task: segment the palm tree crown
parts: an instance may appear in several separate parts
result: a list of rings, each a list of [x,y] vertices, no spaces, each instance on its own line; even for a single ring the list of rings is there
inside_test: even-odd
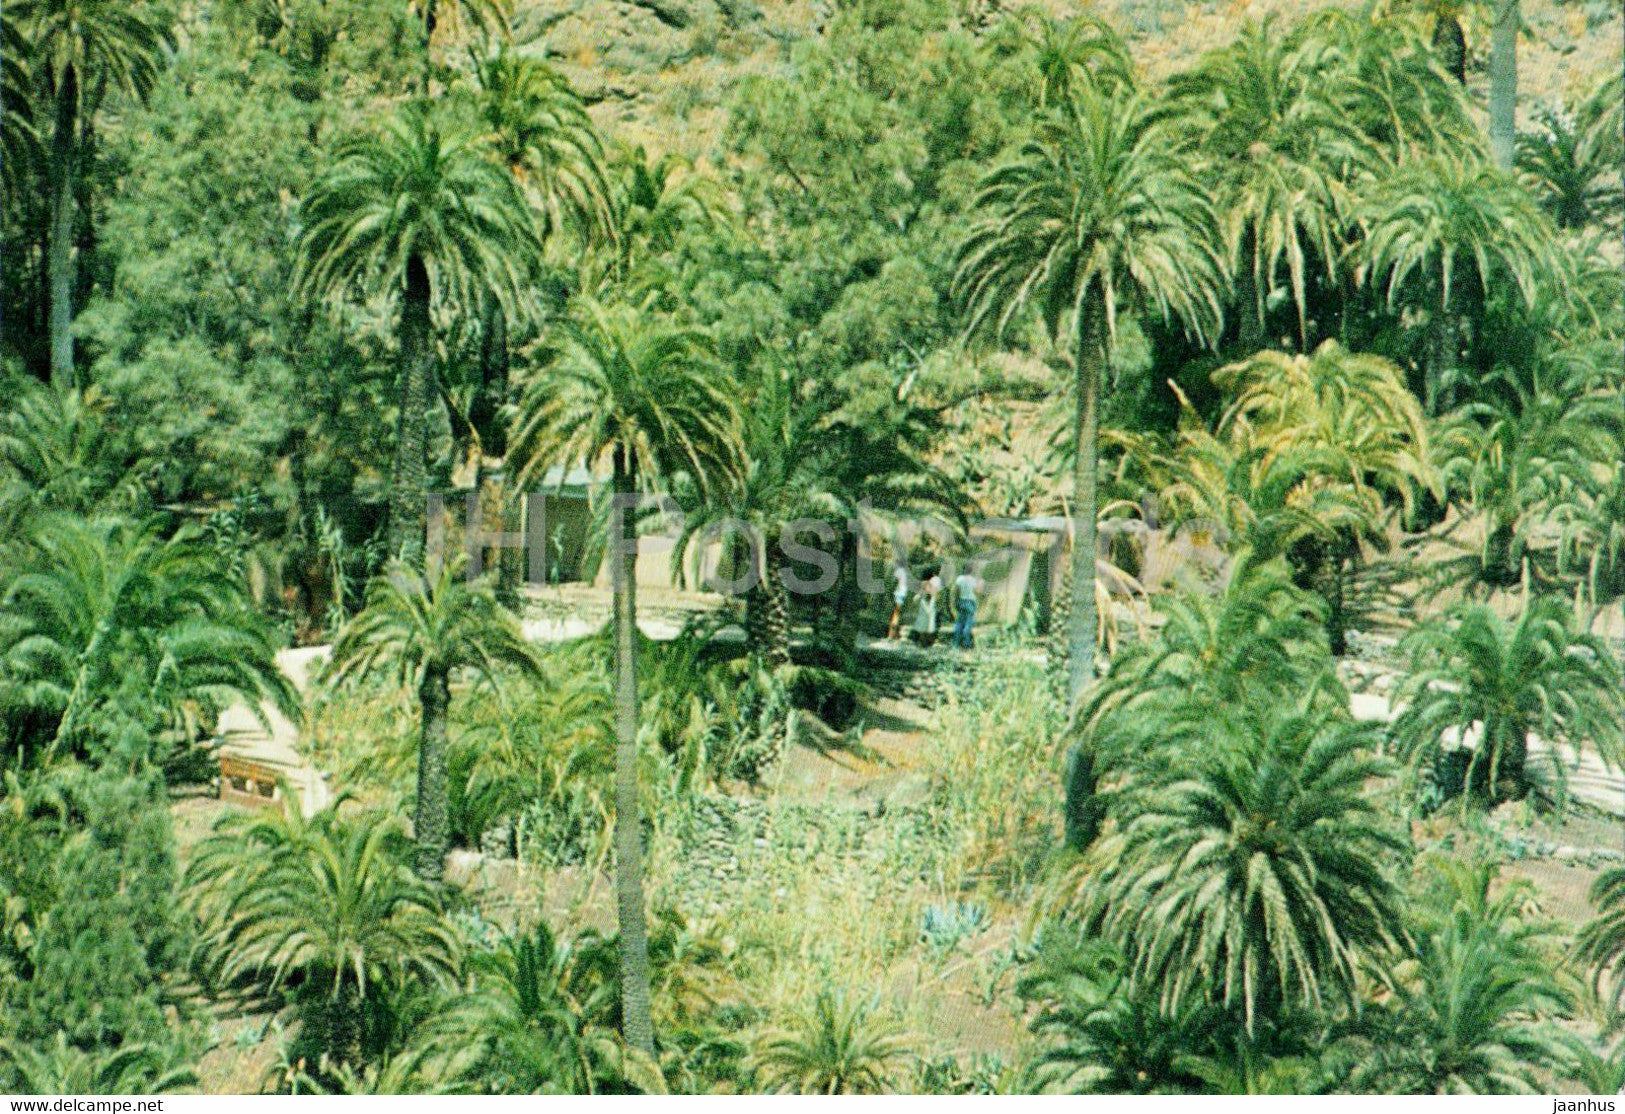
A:
[[[1179,319],[1198,336],[1212,336],[1219,326],[1224,272],[1216,216],[1209,198],[1179,158],[1146,97],[1120,87],[1083,82],[1070,103],[1041,122],[1037,136],[983,180],[974,205],[987,213],[960,245],[954,285],[969,308],[971,328],[990,322],[1002,333],[1020,313],[1035,308],[1057,340],[1065,323],[1073,327],[1076,385],[1074,485],[1077,520],[1073,559],[1069,690],[1074,699],[1092,675],[1095,628],[1096,443],[1099,387],[1110,345],[1115,344],[1118,314],[1131,307]]]
[[[449,838],[447,774],[447,744],[451,673],[467,667],[494,684],[504,665],[531,676],[539,675],[541,666],[515,618],[501,607],[488,583],[467,578],[462,555],[443,562],[433,579],[401,561],[370,586],[366,608],[346,625],[335,643],[327,672],[330,687],[371,676],[381,676],[418,696],[421,715],[416,829],[420,870],[426,878],[439,879]]]

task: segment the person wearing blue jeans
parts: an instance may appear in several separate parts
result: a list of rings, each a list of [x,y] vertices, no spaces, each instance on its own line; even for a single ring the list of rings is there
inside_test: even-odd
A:
[[[958,648],[967,650],[973,647],[972,629],[977,609],[977,594],[983,585],[981,579],[973,573],[967,570],[956,578],[954,585],[956,598],[956,621],[954,629],[954,643]]]

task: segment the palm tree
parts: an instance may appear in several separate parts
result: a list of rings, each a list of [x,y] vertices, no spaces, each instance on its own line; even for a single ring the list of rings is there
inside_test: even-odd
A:
[[[1302,32],[1283,36],[1268,19],[1263,24],[1248,22],[1234,43],[1205,55],[1194,68],[1174,76],[1171,85],[1189,152],[1206,160],[1218,177],[1217,200],[1231,254],[1231,266],[1241,288],[1241,345],[1246,352],[1262,348],[1266,297],[1284,276],[1297,312],[1299,341],[1308,344],[1308,286],[1312,268],[1324,272],[1326,282],[1334,285],[1345,248],[1348,202],[1344,184],[1369,157],[1369,141],[1328,95],[1334,85],[1332,67]]]
[[[1529,179],[1559,229],[1578,230],[1592,224],[1617,224],[1625,190],[1621,180],[1619,117],[1615,115],[1610,126],[1605,102],[1625,96],[1618,80],[1601,83],[1591,96],[1560,111],[1537,111],[1538,128],[1518,135],[1517,168]]]
[[[739,420],[703,333],[653,317],[646,307],[608,306],[588,301],[562,329],[558,360],[540,371],[523,394],[514,448],[525,462],[519,477],[522,484],[550,464],[599,463],[608,457],[611,469],[610,554],[615,627],[616,823],[617,910],[621,941],[623,1033],[631,1047],[652,1057],[654,1049],[649,1007],[649,967],[642,877],[643,839],[637,780],[638,709],[635,651],[635,566],[638,545],[632,505],[642,485],[685,478],[704,495],[733,483],[741,471]]]
[[[1216,384],[1236,392],[1236,397],[1219,422],[1220,435],[1247,426],[1281,452],[1300,447],[1337,453],[1336,479],[1353,487],[1368,488],[1409,505],[1420,490],[1438,492],[1438,480],[1430,463],[1427,421],[1397,366],[1382,357],[1352,353],[1329,340],[1308,356],[1266,352],[1213,373]]]
[[[1363,964],[1396,941],[1401,929],[1392,865],[1407,849],[1365,788],[1386,766],[1371,756],[1372,733],[1322,710],[1286,711],[1254,705],[1217,712],[1206,702],[1192,702],[1161,715],[1164,753],[1179,756],[1139,777],[1119,804],[1117,826],[1103,835],[1080,865],[1075,892],[1084,926],[1123,949],[1133,980],[1158,994],[1164,1011],[1176,1012],[1207,1000],[1239,1013],[1246,1032],[1284,1008],[1318,1009],[1353,1002]]]
[[[1489,136],[1493,162],[1502,173],[1510,173],[1514,163],[1516,135],[1517,61],[1517,37],[1522,29],[1521,0],[1494,0],[1491,50],[1489,62]]]
[[[513,0],[410,0],[410,5],[420,20],[422,60],[419,95],[426,98],[431,97],[434,72],[434,43],[436,32],[446,25],[458,30],[475,32],[483,36],[497,35],[506,38],[511,32],[510,24],[513,11]]]
[[[1329,95],[1340,111],[1392,160],[1404,160],[1427,152],[1459,158],[1476,151],[1479,132],[1471,116],[1464,86],[1441,66],[1437,51],[1424,41],[1408,21],[1385,18],[1369,19],[1347,9],[1325,8],[1307,18],[1305,44],[1324,53],[1333,79]],[[1449,0],[1424,0],[1430,6],[1449,8]],[[1446,17],[1445,34],[1453,38],[1450,15]]]
[[[131,460],[107,422],[108,400],[97,388],[62,390],[39,384],[13,398],[11,408],[0,419],[0,480],[9,480],[16,486],[14,510],[57,510],[76,515],[135,510],[147,501],[137,463]],[[13,502],[9,493],[0,499]]]
[[[447,741],[451,675],[456,669],[472,669],[495,686],[503,665],[535,678],[542,670],[516,619],[499,605],[487,582],[471,582],[464,574],[464,559],[460,556],[443,562],[433,579],[400,561],[369,587],[367,606],[340,631],[329,662],[327,684],[334,689],[352,681],[379,676],[417,695],[420,715],[415,834],[419,875],[432,882],[441,879],[448,842]]]
[[[1119,718],[1137,732],[1150,717],[1138,708],[1152,709],[1176,695],[1183,701],[1206,702],[1216,710],[1239,705],[1280,705],[1317,683],[1328,684],[1331,664],[1320,624],[1320,610],[1313,596],[1293,586],[1283,560],[1259,563],[1245,550],[1237,555],[1223,592],[1177,591],[1160,595],[1153,604],[1164,618],[1155,636],[1126,646],[1112,661],[1109,672],[1085,704],[1077,723],[1087,731]]]
[[[857,513],[852,501],[843,496],[829,444],[834,438],[827,409],[800,398],[797,385],[785,371],[771,369],[763,373],[744,410],[741,445],[745,464],[739,485],[720,492],[720,499],[698,505],[674,545],[673,561],[681,563],[690,539],[735,522],[748,528],[735,539],[750,574],[745,600],[744,626],[749,653],[773,667],[791,664],[789,593],[781,575],[781,530],[799,520],[848,520]]]
[[[58,1030],[54,1043],[44,1048],[0,1039],[0,1084],[16,1094],[91,1094],[152,1095],[176,1092],[197,1082],[194,1070],[174,1063],[174,1052],[145,1043],[126,1043],[115,1049],[85,1050],[68,1044],[66,1033]]]
[[[1377,531],[1382,515],[1381,497],[1373,487],[1348,482],[1350,464],[1340,449],[1303,441],[1295,443],[1279,431],[1254,428],[1247,420],[1236,421],[1216,436],[1188,407],[1172,453],[1148,452],[1131,444],[1131,452],[1146,462],[1148,474],[1157,482],[1170,525],[1188,521],[1214,526],[1262,561],[1289,554],[1307,541],[1331,545],[1344,538],[1369,536]]]
[[[592,1093],[625,1079],[628,1064],[614,1030],[617,1008],[614,944],[590,932],[572,941],[560,941],[541,923],[528,935],[504,937],[494,949],[471,956],[472,987],[456,1001],[436,1028],[434,1043],[457,1057],[475,1049],[466,1066],[467,1074],[495,1094]]]
[[[443,917],[436,891],[406,868],[407,840],[394,820],[365,817],[347,820],[339,816],[346,798],[306,820],[290,797],[281,812],[228,816],[199,847],[185,880],[202,927],[200,947],[218,980],[229,982],[248,976],[268,991],[292,986],[300,998],[305,1024],[301,1039],[332,1063],[358,1065],[378,1052],[388,990],[418,983],[445,984],[457,973],[460,949],[456,934]]]
[[[0,692],[37,729],[20,732],[21,745],[37,740],[46,761],[58,752],[109,754],[136,764],[162,759],[160,742],[186,746],[197,739],[213,716],[238,699],[256,710],[264,700],[291,714],[295,704],[291,686],[275,665],[271,631],[252,611],[244,588],[193,530],[162,539],[153,527],[56,515],[41,519],[22,550],[19,568],[5,579],[0,605]]]
[[[1133,84],[1133,62],[1121,38],[1103,21],[1086,14],[1058,20],[1031,8],[1022,11],[1013,21],[1026,48],[1023,59],[1036,71],[1027,78],[1036,88],[1037,105],[1040,109],[1068,104],[1072,100],[1076,84],[1108,82],[1127,87]]]
[[[25,178],[36,164],[39,138],[32,119],[32,92],[34,81],[28,59],[28,43],[14,22],[8,20],[0,29],[0,161],[5,173],[0,178],[0,200],[8,206],[21,198]]]
[[[1155,991],[1141,991],[1132,984],[1122,955],[1099,940],[1085,938],[1063,922],[1051,921],[1043,929],[1031,969],[1017,985],[1019,996],[1040,1006],[1031,1027],[1047,1044],[1028,1071],[1036,1091],[1097,1094],[1198,1093],[1203,1083],[1189,1068],[1195,1053],[1209,1044],[1219,1016],[1203,1002],[1171,1015],[1162,1010]]]
[[[1347,697],[1337,681],[1325,638],[1323,610],[1313,596],[1293,586],[1283,560],[1260,563],[1245,549],[1236,556],[1223,592],[1179,591],[1158,595],[1153,604],[1164,619],[1154,638],[1132,642],[1114,656],[1107,674],[1078,709],[1066,771],[1064,813],[1068,845],[1085,851],[1097,837],[1116,794],[1102,788],[1138,768],[1164,761],[1162,719],[1166,713],[1186,714],[1190,705],[1206,705],[1219,714],[1234,706],[1287,706],[1303,692],[1312,691],[1333,711],[1347,706]]]
[[[1463,335],[1462,295],[1486,295],[1496,286],[1515,290],[1525,307],[1534,307],[1537,297],[1565,301],[1572,297],[1569,269],[1558,251],[1555,229],[1527,192],[1500,171],[1471,158],[1420,156],[1402,162],[1390,173],[1376,177],[1364,190],[1359,212],[1366,236],[1358,251],[1367,281],[1384,291],[1390,309],[1403,300],[1428,309],[1424,392],[1430,414],[1446,409],[1453,394]]]
[[[465,312],[477,312],[487,292],[510,310],[516,305],[539,245],[536,228],[513,177],[491,160],[485,143],[459,131],[443,127],[427,106],[416,102],[392,118],[381,132],[349,141],[303,203],[298,285],[302,294],[340,300],[359,288],[401,302],[398,335],[400,361],[398,433],[390,496],[390,551],[416,560],[424,540],[428,411],[433,395],[435,353],[430,312],[437,300]]]
[[[541,236],[551,238],[568,229],[588,238],[610,235],[611,189],[605,174],[603,145],[581,99],[562,76],[548,64],[505,47],[477,64],[474,103],[495,158],[508,170],[541,221]],[[505,430],[497,412],[507,402],[508,353],[506,312],[500,299],[488,293],[481,308],[481,381],[468,415],[488,456],[505,456]]]
[[[876,1014],[877,1003],[850,997],[840,991],[822,990],[790,1027],[765,1033],[752,1058],[752,1064],[768,1093],[823,1094],[874,1094],[884,1091],[896,1063],[907,1054],[907,1044],[897,1023]]]
[[[1457,867],[1439,906],[1418,902],[1422,922],[1412,932],[1416,944],[1414,960],[1379,968],[1388,999],[1356,1027],[1368,1039],[1354,1042],[1359,1052],[1349,1082],[1355,1092],[1378,1090],[1398,1094],[1533,1093],[1549,1089],[1548,1073],[1569,1063],[1570,1042],[1548,1019],[1567,1014],[1568,1003],[1554,977],[1543,947],[1544,930],[1522,915],[1533,899],[1527,884],[1500,887],[1496,897],[1490,896],[1494,875],[1491,869]]]
[[[133,98],[144,98],[156,82],[168,33],[156,22],[157,14],[146,5],[125,0],[16,0],[7,16],[25,30],[32,44],[34,68],[51,100],[51,131],[47,163],[51,203],[48,245],[50,363],[52,382],[62,390],[75,386],[72,333],[77,199],[84,170],[86,132],[106,92],[121,92]]]
[[[1068,110],[1047,118],[1013,159],[984,177],[974,205],[991,214],[976,225],[959,248],[954,285],[970,309],[972,328],[992,320],[1002,332],[1020,312],[1034,307],[1057,339],[1068,323],[1073,331],[1075,389],[1073,485],[1077,527],[1073,545],[1069,694],[1073,699],[1094,676],[1097,438],[1100,380],[1116,335],[1118,313],[1137,308],[1178,319],[1199,336],[1211,336],[1219,323],[1223,269],[1214,210],[1205,193],[1175,153],[1148,100],[1138,94],[1101,90],[1084,82]]]
[[[1431,44],[1441,66],[1458,84],[1466,84],[1467,45],[1461,21],[1470,0],[1413,0],[1412,6],[1419,8],[1433,17]]]
[[[1447,622],[1423,625],[1404,644],[1414,664],[1394,699],[1405,707],[1392,729],[1401,753],[1412,765],[1438,769],[1447,733],[1468,751],[1459,786],[1463,792],[1483,793],[1495,800],[1522,796],[1538,786],[1528,771],[1528,740],[1534,734],[1546,742],[1553,785],[1560,791],[1565,781],[1559,743],[1576,749],[1589,742],[1612,765],[1625,761],[1620,735],[1625,729],[1625,703],[1621,696],[1622,674],[1603,641],[1573,630],[1563,602],[1537,596],[1514,621],[1504,621],[1483,605],[1461,609]]]
[[[614,284],[631,284],[645,292],[659,292],[670,277],[659,265],[660,257],[673,248],[684,229],[693,226],[722,227],[729,218],[724,197],[714,180],[693,170],[692,164],[678,153],[669,151],[655,158],[640,146],[620,151],[613,163],[611,211],[614,238],[612,251],[589,266],[585,289],[603,292]]]
[[[1625,1000],[1625,977],[1621,976],[1620,962],[1625,956],[1625,869],[1615,868],[1600,875],[1591,886],[1589,898],[1598,911],[1595,917],[1581,929],[1575,944],[1575,959],[1593,971],[1593,985],[1600,995],[1605,977],[1611,974],[1613,979],[1612,1006],[1616,1012]]]
[[[1467,523],[1480,533],[1476,554],[1469,554],[1466,576],[1492,588],[1508,588],[1544,571],[1535,545],[1544,533],[1582,526],[1596,500],[1605,494],[1596,463],[1619,456],[1625,445],[1617,392],[1596,388],[1586,366],[1551,363],[1522,375],[1503,369],[1480,383],[1481,400],[1460,409],[1446,420],[1434,440],[1433,453],[1448,497],[1463,504]]]
[[[1431,462],[1426,419],[1400,368],[1381,357],[1351,353],[1329,340],[1309,356],[1265,352],[1214,373],[1214,383],[1239,392],[1219,422],[1220,435],[1242,436],[1284,456],[1310,454],[1318,463],[1295,496],[1300,500],[1314,491],[1326,505],[1326,497],[1338,491],[1369,513],[1336,524],[1337,529],[1307,531],[1290,552],[1300,583],[1317,588],[1327,601],[1327,631],[1334,655],[1344,654],[1351,607],[1351,585],[1361,562],[1363,541],[1384,542],[1377,530],[1378,505],[1397,499],[1409,513],[1419,492],[1443,498],[1442,484]]]

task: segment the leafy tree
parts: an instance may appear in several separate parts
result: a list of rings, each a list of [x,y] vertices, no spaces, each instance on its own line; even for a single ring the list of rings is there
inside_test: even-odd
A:
[[[896,1023],[876,1013],[876,1004],[835,991],[822,990],[793,1025],[764,1034],[751,1060],[758,1076],[770,1093],[825,1094],[870,1094],[883,1092],[897,1063],[906,1053],[907,1045]]]
[[[328,684],[335,688],[356,680],[381,676],[417,696],[420,714],[415,837],[418,849],[417,872],[432,883],[441,879],[449,839],[447,769],[448,723],[451,675],[460,668],[473,669],[493,684],[498,684],[500,667],[509,666],[532,678],[540,674],[539,664],[516,619],[498,604],[488,584],[468,580],[461,556],[443,561],[432,579],[400,561],[370,586],[366,607],[339,632],[328,667]]]
[[[617,908],[621,942],[623,1034],[633,1048],[651,1057],[655,1051],[649,1011],[649,970],[642,876],[643,838],[637,780],[638,707],[635,649],[636,523],[632,505],[643,485],[685,477],[702,493],[731,482],[740,472],[738,419],[722,376],[710,358],[705,334],[652,317],[645,308],[586,303],[561,330],[559,358],[536,375],[524,392],[515,437],[515,450],[526,463],[521,473],[522,484],[549,465],[598,464],[608,456],[611,467],[611,569],[615,627],[616,825]]]
[[[50,99],[51,132],[47,165],[51,204],[48,244],[51,380],[62,390],[82,385],[75,380],[72,331],[75,284],[75,229],[91,125],[107,92],[120,92],[137,99],[149,93],[162,64],[167,35],[151,5],[120,0],[16,0],[11,16],[28,31],[35,56],[35,67]]]
[[[407,843],[397,823],[372,817],[340,818],[342,801],[306,820],[291,802],[279,813],[240,814],[226,818],[197,850],[185,878],[204,931],[199,945],[215,976],[227,982],[247,976],[269,991],[289,986],[295,993],[304,1022],[301,1037],[314,1057],[325,1052],[331,1063],[357,1065],[380,1052],[389,1030],[388,992],[407,985],[446,983],[457,972],[460,944],[442,916],[438,896],[406,867]]]
[[[1611,764],[1625,760],[1618,747],[1625,720],[1620,671],[1603,642],[1573,630],[1562,601],[1536,596],[1513,621],[1503,620],[1484,605],[1459,609],[1449,620],[1421,625],[1405,640],[1412,667],[1395,699],[1405,707],[1391,730],[1402,755],[1415,767],[1440,769],[1448,735],[1467,752],[1458,785],[1445,786],[1498,800],[1522,797],[1542,784],[1529,768],[1529,737],[1537,734],[1547,745],[1551,789],[1563,790],[1565,758],[1557,747],[1594,745]]]
[[[426,440],[435,377],[432,308],[437,302],[475,313],[487,291],[510,310],[517,300],[538,245],[536,229],[514,179],[491,159],[484,143],[445,125],[428,106],[415,102],[391,119],[380,133],[361,136],[345,144],[303,204],[299,284],[303,294],[338,301],[358,287],[399,301],[399,419],[390,500],[390,551],[416,559],[423,542]]]
[[[0,689],[21,718],[13,719],[13,747],[35,751],[47,762],[58,753],[97,754],[135,765],[179,757],[226,704],[240,699],[256,710],[263,700],[292,712],[293,690],[275,665],[270,631],[248,606],[242,586],[192,529],[163,539],[154,526],[56,515],[41,519],[24,550],[20,568],[6,579],[0,603]]]
[[[13,1061],[17,1072],[112,1070],[105,1055],[125,1046],[144,1049],[129,1065],[133,1074],[152,1068],[160,1075],[184,1056],[184,1029],[166,1018],[160,978],[173,971],[185,950],[183,928],[174,915],[176,875],[174,849],[160,781],[152,775],[120,777],[112,771],[62,765],[22,781],[9,776],[6,796],[0,799],[0,860],[6,867],[5,897],[8,938],[0,952],[0,970],[10,967],[0,998],[6,1008],[0,1036],[37,1051],[41,1059]],[[85,1056],[51,1054],[52,1041],[62,1041]],[[98,972],[94,984],[84,980],[86,970]]]
[[[1181,758],[1138,780],[1114,810],[1118,824],[1092,847],[1077,882],[1078,913],[1086,927],[1122,948],[1135,983],[1155,990],[1165,1011],[1177,1011],[1208,1000],[1238,1013],[1246,1032],[1286,1008],[1320,1009],[1353,1003],[1361,967],[1397,939],[1402,927],[1391,865],[1407,848],[1368,795],[1366,784],[1385,769],[1371,754],[1371,731],[1320,711],[1243,707],[1218,715],[1204,702],[1162,717],[1162,746]]]
[[[1148,101],[1142,95],[1102,90],[1085,84],[1067,110],[1041,122],[1038,136],[984,178],[974,205],[988,212],[961,244],[956,280],[974,327],[992,321],[1002,332],[1023,310],[1036,309],[1057,341],[1070,326],[1075,370],[1073,423],[1075,532],[1073,545],[1069,693],[1074,700],[1093,675],[1097,490],[1096,438],[1101,377],[1116,339],[1118,314],[1133,308],[1180,319],[1200,337],[1218,327],[1223,270],[1214,211],[1207,196],[1173,150]]]

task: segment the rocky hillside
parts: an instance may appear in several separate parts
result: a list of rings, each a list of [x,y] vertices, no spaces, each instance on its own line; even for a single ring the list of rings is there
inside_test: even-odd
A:
[[[594,113],[622,139],[658,150],[676,149],[699,160],[714,154],[730,90],[741,77],[790,64],[794,43],[817,34],[840,0],[518,0],[517,34],[521,42],[553,59],[595,106]],[[1037,0],[1035,6],[1060,15],[1088,10],[1115,24],[1133,42],[1137,59],[1154,78],[1204,49],[1225,42],[1246,19],[1295,19],[1311,9],[1335,6],[1355,9],[1369,6],[1370,0]],[[1589,84],[1602,70],[1621,66],[1621,5],[1619,0],[1523,0],[1529,31],[1521,45],[1520,76],[1532,104]],[[1472,55],[1469,80],[1482,101],[1490,30],[1486,12],[1471,11],[1464,22]],[[1002,10],[1021,7],[1015,0],[941,0],[958,8],[958,17],[973,27],[984,26]]]

